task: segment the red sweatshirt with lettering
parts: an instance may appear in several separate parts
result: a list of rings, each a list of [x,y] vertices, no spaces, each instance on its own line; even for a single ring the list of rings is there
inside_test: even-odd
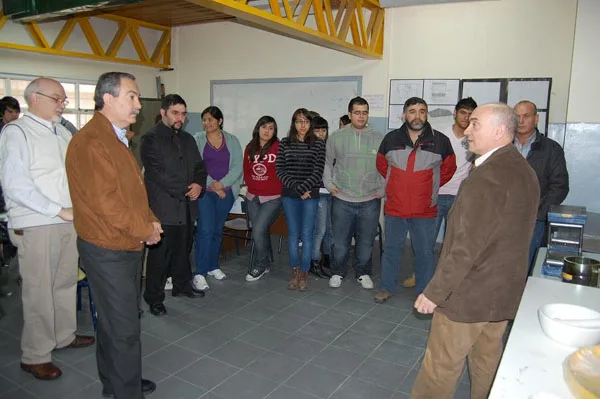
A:
[[[256,196],[272,196],[281,194],[282,184],[276,175],[275,164],[279,146],[279,142],[274,142],[262,158],[260,156],[261,150],[251,161],[249,158],[249,148],[247,146],[244,152],[244,161],[243,165],[244,175],[244,181],[248,188],[248,192]]]

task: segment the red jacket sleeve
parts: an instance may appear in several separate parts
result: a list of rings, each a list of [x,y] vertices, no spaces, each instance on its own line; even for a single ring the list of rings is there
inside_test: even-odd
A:
[[[386,156],[386,150],[387,146],[386,143],[386,136],[382,141],[379,147],[376,159],[376,167],[379,173],[385,178],[387,177],[388,166],[388,162]]]
[[[440,187],[444,185],[451,179],[455,172],[457,168],[456,163],[456,157],[454,153],[450,155],[446,156],[442,162],[440,169],[440,177],[441,181],[440,183]]]

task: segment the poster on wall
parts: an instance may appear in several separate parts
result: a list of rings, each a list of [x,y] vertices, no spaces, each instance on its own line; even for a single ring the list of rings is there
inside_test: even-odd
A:
[[[458,102],[460,80],[456,79],[452,80],[424,80],[424,91],[423,98],[427,103],[429,105],[454,105]]]
[[[463,81],[462,92],[461,98],[472,97],[478,104],[495,103],[500,102],[501,90],[501,80],[496,80],[492,81],[486,80],[480,80],[478,81]]]

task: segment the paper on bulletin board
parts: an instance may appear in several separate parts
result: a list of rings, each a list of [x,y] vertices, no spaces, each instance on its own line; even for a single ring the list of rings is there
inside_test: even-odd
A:
[[[455,105],[458,101],[460,81],[458,79],[450,80],[424,80],[424,91],[423,98],[428,104],[449,105]]]
[[[512,107],[520,101],[527,100],[535,103],[538,109],[548,109],[548,98],[550,87],[550,80],[541,80],[537,81],[533,80],[527,80],[525,81],[508,81],[508,105]]]
[[[367,94],[362,96],[369,104],[369,113],[372,115],[376,114],[379,115],[385,115],[385,105],[386,101],[385,94]]]
[[[398,104],[394,105],[390,105],[389,107],[388,126],[389,129],[396,129],[400,127],[403,123],[402,117],[403,111],[403,104],[401,105]]]
[[[489,82],[485,81],[465,81],[463,83],[462,98],[472,97],[476,101],[478,105],[489,103],[495,103],[499,102],[500,98],[501,82],[497,81],[493,81]]]
[[[423,97],[423,80],[412,80],[392,79],[390,82],[390,104],[404,104],[406,100],[412,97]]]
[[[538,113],[539,117],[538,123],[537,125],[538,129],[541,133],[546,134],[546,128],[547,112],[543,111]]]

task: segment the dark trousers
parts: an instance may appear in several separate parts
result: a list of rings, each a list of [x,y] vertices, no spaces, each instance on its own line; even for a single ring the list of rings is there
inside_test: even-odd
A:
[[[191,226],[189,225],[163,225],[163,237],[159,243],[149,248],[147,260],[146,273],[146,284],[144,294],[144,299],[148,305],[152,305],[162,303],[165,298],[164,287],[169,274],[172,278],[174,292],[186,292],[191,291],[191,283],[192,275],[189,259],[192,243],[192,237]]]
[[[138,251],[119,251],[102,248],[78,238],[77,245],[80,257],[84,266],[97,309],[98,319],[96,337],[96,352],[99,377],[105,391],[114,394],[115,399],[142,399],[141,376],[141,345],[140,338],[141,328],[139,316],[140,283],[142,266],[142,253]]]
[[[332,222],[333,242],[332,254],[333,254],[332,274],[346,277],[348,268],[347,262],[349,256],[353,235],[355,239],[354,268],[356,278],[364,275],[372,275],[372,250],[378,227],[381,204],[381,199],[375,199],[355,203],[342,200],[334,197],[332,201],[331,218]]]

